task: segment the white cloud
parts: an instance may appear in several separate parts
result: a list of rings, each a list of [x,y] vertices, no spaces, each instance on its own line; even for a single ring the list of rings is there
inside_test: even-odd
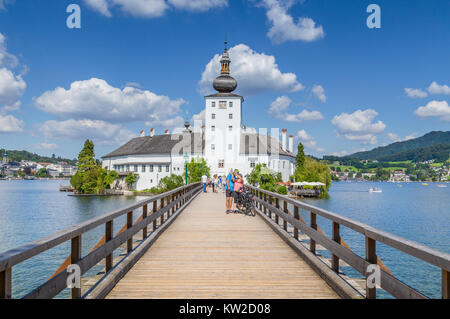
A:
[[[431,94],[443,94],[450,95],[450,87],[447,85],[439,85],[436,81],[432,82],[428,88],[428,92]]]
[[[304,147],[315,151],[320,153],[324,152],[324,149],[317,146],[317,142],[315,141],[314,137],[310,135],[304,130],[301,130],[297,132],[297,136],[296,137],[304,146]]]
[[[261,5],[265,7],[267,11],[266,12],[267,17],[271,24],[271,28],[266,35],[275,43],[282,43],[288,41],[292,41],[299,40],[309,42],[317,40],[324,37],[325,34],[322,26],[316,24],[311,18],[305,17],[299,18],[296,23],[293,17],[287,13],[288,9],[293,5],[294,1],[265,0],[261,0]]]
[[[44,150],[46,150],[55,149],[59,147],[58,145],[53,143],[49,143],[43,142],[44,143],[40,143],[34,146],[35,149]]]
[[[405,91],[408,96],[408,97],[413,98],[424,98],[428,96],[428,94],[424,91],[420,89],[405,88]]]
[[[389,139],[393,142],[407,141],[408,140],[416,138],[418,135],[418,133],[416,132],[414,132],[409,135],[408,135],[403,138],[402,138],[398,135],[394,133],[389,133],[387,134]]]
[[[326,97],[324,88],[320,85],[314,85],[312,89],[313,94],[322,102],[325,103],[327,99]]]
[[[256,52],[248,46],[244,44],[239,44],[229,49],[229,53],[231,60],[231,75],[236,78],[238,85],[238,90],[245,95],[253,95],[264,91],[287,92],[296,92],[304,89],[303,85],[297,81],[297,76],[293,73],[282,73],[279,69],[274,56]],[[214,90],[212,86],[213,80],[220,74],[220,61],[221,55],[217,54],[208,62],[203,72],[199,85],[199,93],[206,94],[210,93]]]
[[[137,17],[152,18],[161,17],[171,8],[182,10],[203,12],[218,7],[223,7],[228,5],[228,0],[150,0],[84,0],[85,3],[92,9],[107,17],[112,17],[112,10],[117,7],[118,9],[127,14]]]
[[[79,140],[80,139],[92,139],[101,144],[110,144],[108,145],[122,144],[137,136],[137,135],[117,124],[113,124],[98,120],[81,119],[81,120],[70,119],[65,121],[57,121],[51,120],[46,122],[41,125],[40,130],[46,138],[63,138]]]
[[[310,121],[319,120],[323,119],[323,115],[318,111],[309,111],[305,109],[301,112],[297,114],[288,113],[287,110],[291,104],[291,99],[286,96],[281,96],[271,103],[269,110],[269,114],[275,118],[285,121],[290,122],[295,122],[299,123],[303,121]]]
[[[20,75],[14,75],[13,72],[5,68],[0,68],[0,105],[3,105],[6,110],[11,109],[17,109],[20,104],[19,100],[25,91],[26,87],[26,83],[25,82]]]
[[[1,115],[0,113],[0,133],[15,133],[22,132],[25,124],[24,122],[11,115]]]
[[[414,111],[414,114],[422,118],[431,117],[435,117],[439,118],[443,121],[450,121],[450,107],[447,102],[448,101],[438,101],[434,100],[429,102],[426,106],[421,106]]]
[[[334,152],[329,155],[340,157],[345,156],[350,154],[350,152],[346,150],[341,150],[343,151],[335,152]]]
[[[191,11],[206,11],[216,7],[224,7],[228,5],[228,0],[168,0],[168,3],[175,7],[177,9],[181,9]]]
[[[109,5],[107,0],[84,0],[87,6],[96,11],[107,17],[111,17],[112,15],[109,9]]]
[[[384,131],[386,125],[381,121],[374,123],[372,121],[378,114],[375,110],[367,109],[366,111],[358,110],[351,114],[345,113],[335,116],[331,122],[337,127],[339,135],[340,135],[349,140],[354,141],[358,141],[364,144],[377,144],[377,137],[376,135]]]
[[[7,51],[6,40],[5,36],[0,33],[0,110],[1,112],[17,110],[20,106],[20,99],[26,89],[26,84],[21,75],[15,75],[11,69],[17,67],[19,63],[18,59]]]
[[[169,120],[180,112],[182,104],[186,103],[183,99],[171,100],[169,97],[157,95],[149,91],[127,86],[123,90],[110,86],[105,80],[94,78],[88,80],[73,82],[68,90],[58,87],[51,91],[47,91],[39,97],[35,99],[36,106],[43,111],[66,118],[100,120],[112,122],[122,122],[145,121],[150,122],[154,125],[166,125]]]

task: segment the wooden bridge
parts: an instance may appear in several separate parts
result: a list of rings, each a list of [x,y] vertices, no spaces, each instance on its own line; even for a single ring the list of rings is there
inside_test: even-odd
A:
[[[450,298],[450,255],[338,215],[274,193],[248,186],[255,195],[256,217],[239,214],[225,214],[223,193],[201,193],[201,184],[195,183],[149,198],[120,210],[103,215],[33,243],[0,254],[0,298],[10,298],[12,289],[12,272],[14,266],[67,241],[71,241],[71,250],[66,260],[45,283],[26,294],[23,298],[53,298],[67,287],[67,280],[70,274],[66,269],[71,265],[78,265],[82,275],[95,266],[102,265],[105,269],[93,278],[83,278],[81,287],[71,287],[71,298],[279,298],[376,298],[377,287],[398,298],[427,298],[423,294],[397,279],[376,255],[376,243],[380,242],[424,261],[442,270],[442,298]],[[362,257],[353,252],[340,235],[341,225],[364,235],[366,243],[366,255]],[[351,266],[360,273],[363,279],[372,275],[369,265],[379,265],[379,287],[371,285],[371,281],[352,279],[341,272],[341,265]],[[81,250],[82,235],[104,224],[105,234],[93,248],[84,255]],[[332,225],[332,237],[327,237],[317,224],[317,216],[330,221]],[[125,226],[115,233],[113,228],[114,220],[125,215],[127,220]],[[319,254],[320,250],[329,250],[332,255],[330,261]],[[302,210],[308,212],[309,218],[308,222],[299,215]],[[112,255],[116,251],[124,251],[119,257]],[[139,214],[137,219],[133,223],[133,214]]]

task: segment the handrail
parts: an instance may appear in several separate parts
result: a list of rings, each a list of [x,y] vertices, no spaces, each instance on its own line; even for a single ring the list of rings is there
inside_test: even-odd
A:
[[[365,276],[368,264],[376,263],[377,257],[375,252],[376,242],[385,244],[442,269],[442,294],[443,298],[449,298],[450,284],[450,254],[442,252],[415,242],[351,219],[276,193],[261,189],[250,185],[246,185],[256,196],[255,201],[265,207],[264,211],[268,210],[276,215],[276,220],[280,216],[284,221],[284,229],[287,230],[286,223],[288,222],[311,238],[311,251],[315,253],[315,246],[316,242],[320,244],[332,252],[334,260],[337,260],[337,271],[339,267],[338,264],[339,257]],[[342,239],[339,233],[339,224],[364,235],[366,239],[366,259],[359,257],[342,244]],[[420,298],[426,297],[401,282],[392,275],[382,269],[381,272],[381,286],[395,296]],[[284,211],[279,208],[278,201],[276,207],[271,203],[272,199],[280,200],[293,205],[296,210],[299,208],[311,212],[311,225],[307,225],[296,213],[295,216],[285,208]],[[330,239],[318,231],[315,219],[316,214],[333,222],[333,238]],[[370,297],[374,297],[374,290],[370,291]],[[265,199],[268,195],[270,203]],[[350,255],[350,252],[355,255]]]
[[[138,232],[147,228],[148,224],[153,223],[155,229],[157,219],[161,217],[161,223],[164,222],[164,216],[167,212],[169,216],[172,208],[172,212],[180,207],[191,197],[200,190],[200,183],[193,183],[146,199],[126,207],[94,218],[56,233],[47,237],[8,251],[0,254],[0,299],[11,297],[11,271],[12,267],[24,261],[67,241],[72,240],[71,264],[77,264],[82,265],[82,274],[103,259],[111,256],[112,252],[127,241],[127,253],[131,252],[132,246],[131,238]],[[102,244],[83,258],[81,256],[81,238],[82,234],[103,224],[106,224],[106,232],[108,239]],[[52,297],[64,289],[61,278],[67,277],[67,272],[62,272],[49,280],[33,292],[27,295],[27,297],[38,296]],[[123,215],[127,215],[127,224],[126,231],[118,234],[114,237],[112,233],[112,224],[113,220]],[[135,209],[143,207],[143,218],[133,225],[132,222],[132,213]],[[151,214],[147,216],[147,205],[153,203],[153,210]],[[80,297],[80,291],[73,291],[78,288],[73,288],[72,293],[76,292],[75,299]],[[163,201],[159,210],[156,204],[158,200]],[[53,282],[57,282],[59,286],[58,290]],[[164,199],[167,201],[167,205],[163,207]],[[50,290],[43,291],[46,286]]]

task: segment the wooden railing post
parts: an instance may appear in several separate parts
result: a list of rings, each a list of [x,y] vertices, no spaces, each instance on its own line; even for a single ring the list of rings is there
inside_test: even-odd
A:
[[[154,200],[153,203],[153,213],[154,215],[157,211],[157,200]],[[153,231],[155,231],[157,227],[157,222],[155,218],[153,221]]]
[[[131,228],[133,225],[133,211],[131,211],[127,213],[127,229]],[[127,241],[127,254],[128,254],[132,251],[133,247],[133,236],[131,236]]]
[[[340,244],[340,225],[337,223],[333,221],[332,226],[332,239],[336,242]],[[332,256],[331,265],[332,263],[332,268],[335,272],[339,273],[339,257],[333,254]]]
[[[161,208],[162,210],[165,206],[165,199],[163,196],[161,199]],[[164,215],[166,214],[162,214],[160,218],[160,224],[161,226],[164,222]]]
[[[143,213],[142,217],[143,219],[147,218],[148,214],[148,207],[149,206],[145,205],[143,207]],[[148,234],[148,228],[146,225],[143,229],[143,239],[144,241],[147,236]]]
[[[294,218],[297,220],[299,220],[299,215],[298,206],[294,206]],[[294,238],[298,240],[298,236],[299,230],[294,225]]]
[[[376,241],[373,239],[366,236],[365,240],[366,252],[366,260],[371,264],[377,264],[376,245]],[[376,299],[376,287],[372,288],[369,288],[367,284],[367,278],[368,274],[366,272],[366,298],[369,299]]]
[[[269,203],[272,207],[273,204],[272,197],[273,196],[269,195]],[[269,208],[268,214],[269,212],[269,218],[272,219],[272,212]]]
[[[175,199],[176,201],[176,196],[177,195],[173,194],[171,196],[171,203],[174,203]],[[175,205],[172,205],[172,211],[171,215],[173,215],[175,213],[176,209]]]
[[[113,236],[113,220],[106,222],[105,227],[105,243],[106,243],[111,240],[112,240]],[[113,261],[113,254],[111,253],[110,255],[106,256],[105,261],[105,273],[112,269]]]
[[[267,196],[264,192],[263,198],[265,203],[267,203]],[[267,215],[267,209],[265,205],[262,207],[264,207],[263,210],[264,214]]]
[[[277,198],[275,198],[275,206],[278,210],[280,208],[279,203],[279,199]],[[279,226],[279,218],[278,214],[275,214],[275,221],[278,226]]]
[[[284,213],[289,214],[288,208],[287,207],[287,201],[285,200],[283,200],[283,207]],[[283,228],[286,232],[288,228],[287,226],[287,222],[286,219],[283,219]]]
[[[77,263],[82,257],[82,236],[80,235],[71,239],[71,263],[72,265]],[[73,287],[75,288],[71,288],[71,298],[74,299],[80,299],[81,297],[81,287]],[[81,279],[80,277],[80,281],[81,283]]]
[[[442,269],[442,299],[450,299],[450,271],[448,271],[444,269]]]
[[[310,217],[310,227],[314,229],[315,230],[317,230],[316,215],[315,213],[311,212]],[[311,237],[310,239],[310,251],[314,254],[316,254],[316,243]]]
[[[0,299],[11,299],[12,293],[12,268],[8,268],[0,272]]]

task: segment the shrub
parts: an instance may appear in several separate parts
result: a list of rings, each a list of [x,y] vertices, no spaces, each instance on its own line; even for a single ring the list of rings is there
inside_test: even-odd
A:
[[[288,194],[287,187],[283,185],[282,185],[280,186],[279,186],[277,190],[278,194],[285,195],[287,195]]]

